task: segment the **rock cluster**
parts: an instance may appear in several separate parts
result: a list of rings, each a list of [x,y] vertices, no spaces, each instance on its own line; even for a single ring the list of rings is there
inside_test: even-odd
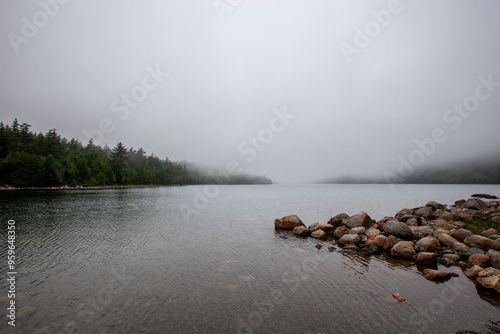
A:
[[[410,261],[418,265],[431,267],[423,270],[424,277],[430,280],[446,280],[458,275],[453,272],[445,272],[433,269],[438,263],[448,267],[454,265],[461,267],[465,275],[481,287],[500,293],[500,232],[493,228],[485,230],[479,234],[475,234],[466,228],[466,223],[488,220],[494,224],[500,224],[500,200],[483,201],[478,197],[491,199],[497,196],[476,193],[472,198],[465,200],[458,200],[449,208],[445,205],[432,201],[421,207],[410,209],[406,208],[399,211],[394,216],[375,221],[364,211],[351,216],[341,213],[333,217],[326,223],[315,223],[307,227],[296,215],[287,216],[275,221],[275,229],[291,229],[295,235],[300,236],[331,240],[348,252],[354,250],[361,250],[371,253],[386,252],[392,257]],[[327,248],[332,252],[336,248],[331,245]]]

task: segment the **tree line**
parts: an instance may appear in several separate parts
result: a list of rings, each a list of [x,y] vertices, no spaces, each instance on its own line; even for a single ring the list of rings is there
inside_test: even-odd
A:
[[[68,140],[60,136],[54,128],[43,134],[30,131],[31,125],[24,123],[20,124],[16,118],[10,126],[0,122],[0,184],[19,187],[90,186],[123,185],[179,185],[220,183],[220,179],[216,179],[210,175],[188,169],[185,162],[173,162],[167,158],[161,159],[153,154],[148,155],[146,151],[142,149],[127,148],[122,142],[117,143],[113,148],[96,146],[91,139],[85,146],[79,141],[75,139]],[[265,177],[242,174],[229,176],[224,182],[231,184],[268,184],[272,181]]]

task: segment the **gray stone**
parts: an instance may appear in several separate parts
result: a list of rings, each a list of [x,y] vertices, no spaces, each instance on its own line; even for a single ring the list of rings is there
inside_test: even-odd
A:
[[[428,236],[417,241],[415,248],[417,252],[432,252],[436,251],[440,249],[440,244],[439,240],[434,237],[430,236]]]
[[[476,198],[469,198],[462,206],[465,208],[475,210],[482,210],[487,208],[487,206],[485,202],[480,199]]]
[[[396,237],[408,239],[411,238],[412,234],[411,229],[404,223],[397,221],[392,220],[394,221],[387,221],[384,225],[384,232],[390,235],[392,235]]]

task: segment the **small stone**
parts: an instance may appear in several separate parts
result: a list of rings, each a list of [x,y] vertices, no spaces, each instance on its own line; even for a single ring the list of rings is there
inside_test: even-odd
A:
[[[477,274],[483,270],[485,269],[479,266],[475,265],[476,266],[471,267],[468,269],[464,271],[465,276],[469,278],[470,279],[474,279],[477,275]]]
[[[486,267],[490,265],[490,256],[485,254],[472,254],[469,258],[469,262],[468,260],[469,265],[474,266],[476,265],[482,267]]]
[[[315,245],[315,246],[318,250],[322,248],[322,245],[318,244]]]
[[[332,252],[337,248],[332,245],[329,245],[328,248],[329,251]]]
[[[391,295],[393,296],[393,297],[397,299],[398,302],[402,302],[407,300],[399,293],[395,293]]]
[[[311,233],[311,237],[316,238],[325,238],[327,233],[322,230],[317,230]]]

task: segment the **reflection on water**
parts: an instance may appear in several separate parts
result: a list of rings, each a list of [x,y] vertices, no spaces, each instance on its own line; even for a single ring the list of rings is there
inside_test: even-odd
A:
[[[77,191],[27,192],[0,193],[2,218],[2,239],[6,237],[6,219],[15,219],[18,228],[19,272],[17,303],[19,307],[16,330],[20,333],[80,332],[85,333],[237,333],[350,333],[355,332],[388,333],[415,332],[416,328],[425,332],[450,332],[461,329],[481,330],[488,320],[499,318],[498,297],[485,293],[478,294],[474,285],[456,268],[445,269],[460,272],[460,276],[440,285],[424,280],[419,269],[405,261],[386,258],[384,254],[341,253],[328,251],[327,247],[333,241],[294,237],[291,233],[274,231],[273,219],[296,212],[306,224],[325,220],[342,211],[352,214],[365,209],[375,219],[394,213],[404,206],[416,206],[431,199],[459,198],[461,193],[496,192],[466,186],[429,188],[399,188],[400,193],[392,194],[383,186],[235,186],[226,188],[203,209],[185,213],[185,207],[191,204],[195,187]],[[399,304],[391,295],[400,292],[408,301]],[[6,259],[6,248],[1,247],[0,257]],[[0,303],[6,305],[6,294],[2,293]],[[2,260],[0,267],[5,274],[7,264]],[[6,281],[1,281],[0,288],[6,292]],[[5,307],[1,307],[0,316],[5,319]],[[3,320],[0,330],[4,331],[8,326]],[[401,203],[406,196],[409,205]]]

